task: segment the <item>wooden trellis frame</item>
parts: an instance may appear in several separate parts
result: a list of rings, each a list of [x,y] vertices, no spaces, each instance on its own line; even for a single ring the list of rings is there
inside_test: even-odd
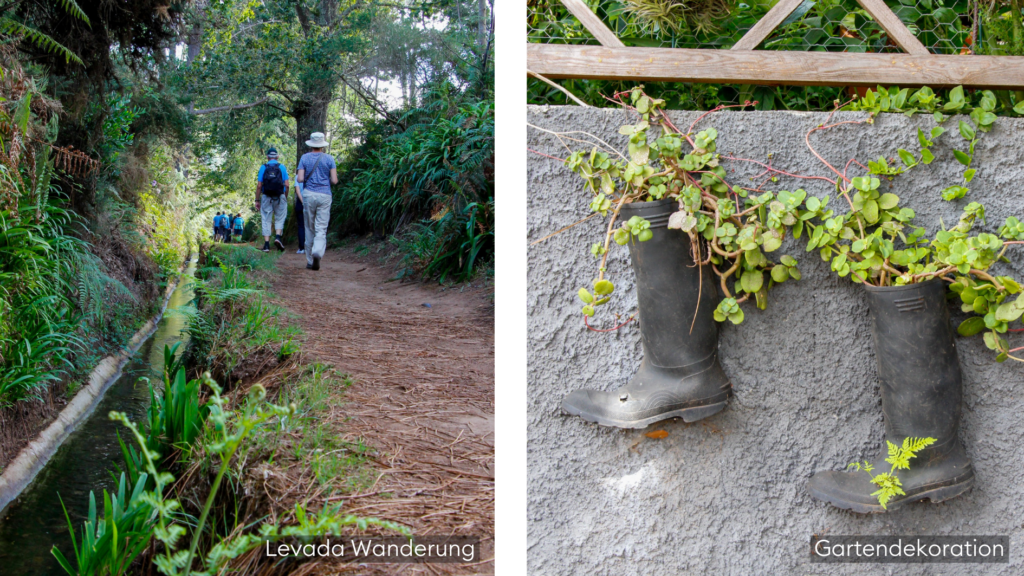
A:
[[[936,55],[929,52],[882,0],[857,0],[886,32],[889,38],[906,53],[892,54],[778,51],[754,50],[800,5],[802,0],[781,0],[729,50],[627,47],[581,0],[561,0],[565,6],[602,45],[527,44],[528,70],[556,80],[565,78],[771,85],[775,84],[837,86],[912,86],[951,87],[959,85],[975,88],[1024,90],[1024,56]]]

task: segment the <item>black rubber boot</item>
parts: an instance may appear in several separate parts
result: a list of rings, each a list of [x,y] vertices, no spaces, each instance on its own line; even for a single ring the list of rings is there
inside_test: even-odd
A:
[[[667,230],[668,217],[678,209],[676,201],[667,200],[626,204],[618,217],[625,222],[635,214],[651,222],[653,237],[645,242],[631,241],[629,247],[632,266],[636,275],[641,339],[644,356],[638,371],[628,384],[612,392],[589,390],[574,391],[563,399],[562,408],[568,413],[602,425],[624,428],[641,428],[662,420],[678,417],[689,423],[710,416],[725,408],[732,387],[717,359],[718,340],[717,327],[712,315],[719,301],[712,271],[706,267],[700,271],[694,262],[688,235],[678,230]]]
[[[878,367],[886,440],[901,447],[904,438],[935,438],[936,442],[918,453],[909,463],[911,469],[895,471],[906,495],[896,496],[886,504],[889,511],[908,503],[928,499],[934,502],[941,502],[962,494],[974,484],[974,471],[958,436],[961,411],[962,378],[945,296],[946,285],[938,279],[919,284],[893,287],[865,286],[869,302]],[[883,447],[883,454],[869,461],[875,468],[870,474],[861,471],[841,472],[835,471],[819,472],[809,480],[808,489],[815,498],[842,508],[864,513],[886,511],[872,495],[879,487],[869,481],[872,476],[891,470],[892,465],[886,462],[887,448]]]

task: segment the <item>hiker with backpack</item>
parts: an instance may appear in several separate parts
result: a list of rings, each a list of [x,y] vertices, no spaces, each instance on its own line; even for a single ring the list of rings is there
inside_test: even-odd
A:
[[[244,228],[244,221],[240,213],[237,213],[233,220],[234,233],[236,237],[236,241],[240,241]]]
[[[297,167],[297,182],[303,186],[297,193],[303,206],[303,218],[305,229],[305,253],[307,257],[307,269],[318,270],[326,247],[326,234],[331,203],[331,184],[338,184],[335,159],[324,151],[328,144],[322,132],[313,132],[306,144],[312,150],[302,156]]]
[[[220,224],[220,233],[219,235],[222,242],[227,242],[230,240],[228,224],[229,216],[227,212],[223,212],[221,217]]]
[[[280,251],[284,251],[284,245],[281,237],[287,214],[288,175],[285,167],[277,161],[278,153],[275,147],[270,147],[267,152],[267,162],[261,166],[257,176],[256,201],[256,209],[260,212],[262,221],[262,229],[265,242],[262,251],[270,252],[270,239],[272,228],[275,233],[274,245]]]
[[[220,225],[222,214],[221,212],[217,212],[213,220],[213,241],[216,242],[221,233],[221,229]]]

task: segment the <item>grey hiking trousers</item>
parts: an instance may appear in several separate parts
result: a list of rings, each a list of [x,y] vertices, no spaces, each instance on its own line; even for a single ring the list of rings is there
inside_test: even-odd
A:
[[[262,224],[262,230],[263,236],[272,236],[275,230],[283,230],[288,210],[287,200],[284,194],[276,197],[270,197],[264,194],[261,196],[260,209]]]
[[[308,264],[312,265],[314,257],[322,258],[324,254],[326,245],[326,236],[332,200],[332,196],[328,194],[303,191],[303,215],[305,231],[305,251]]]

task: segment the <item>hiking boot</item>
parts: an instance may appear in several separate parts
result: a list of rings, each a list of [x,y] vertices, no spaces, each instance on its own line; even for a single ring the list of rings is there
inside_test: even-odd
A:
[[[577,390],[565,397],[561,405],[565,412],[602,425],[624,428],[643,428],[658,421],[678,417],[689,423],[724,410],[732,386],[717,359],[718,336],[713,314],[719,300],[710,268],[700,271],[694,262],[689,236],[681,231],[667,229],[668,217],[678,208],[674,200],[625,204],[619,213],[626,221],[635,214],[650,221],[653,236],[648,242],[629,242],[631,262],[636,275],[640,328],[643,358],[637,373],[625,386],[613,391]]]
[[[313,262],[311,266],[312,271],[313,270],[319,270],[320,268],[320,262],[321,258],[317,256],[313,256]]]
[[[892,472],[901,482],[904,495],[895,495],[884,509],[873,494],[880,487],[870,482],[875,475],[891,472],[892,464],[885,461],[886,452],[869,461],[874,468],[872,473],[828,471],[816,473],[807,484],[813,497],[838,507],[863,513],[893,510],[907,503],[928,499],[935,504],[957,496],[972,488],[975,476],[972,465],[959,439],[959,425],[961,412],[962,380],[945,294],[945,284],[940,280],[934,279],[924,283],[890,287],[865,286],[868,297],[877,362],[886,440],[900,447],[905,438],[934,438],[936,442],[920,451],[909,462],[910,469]]]
[[[276,237],[274,241],[275,246],[279,251],[283,252],[285,249],[285,247],[280,237]]]
[[[314,269],[312,264],[308,264],[307,262],[306,269]]]
[[[268,253],[270,252],[270,246],[268,241],[265,241],[263,246],[261,250]]]

